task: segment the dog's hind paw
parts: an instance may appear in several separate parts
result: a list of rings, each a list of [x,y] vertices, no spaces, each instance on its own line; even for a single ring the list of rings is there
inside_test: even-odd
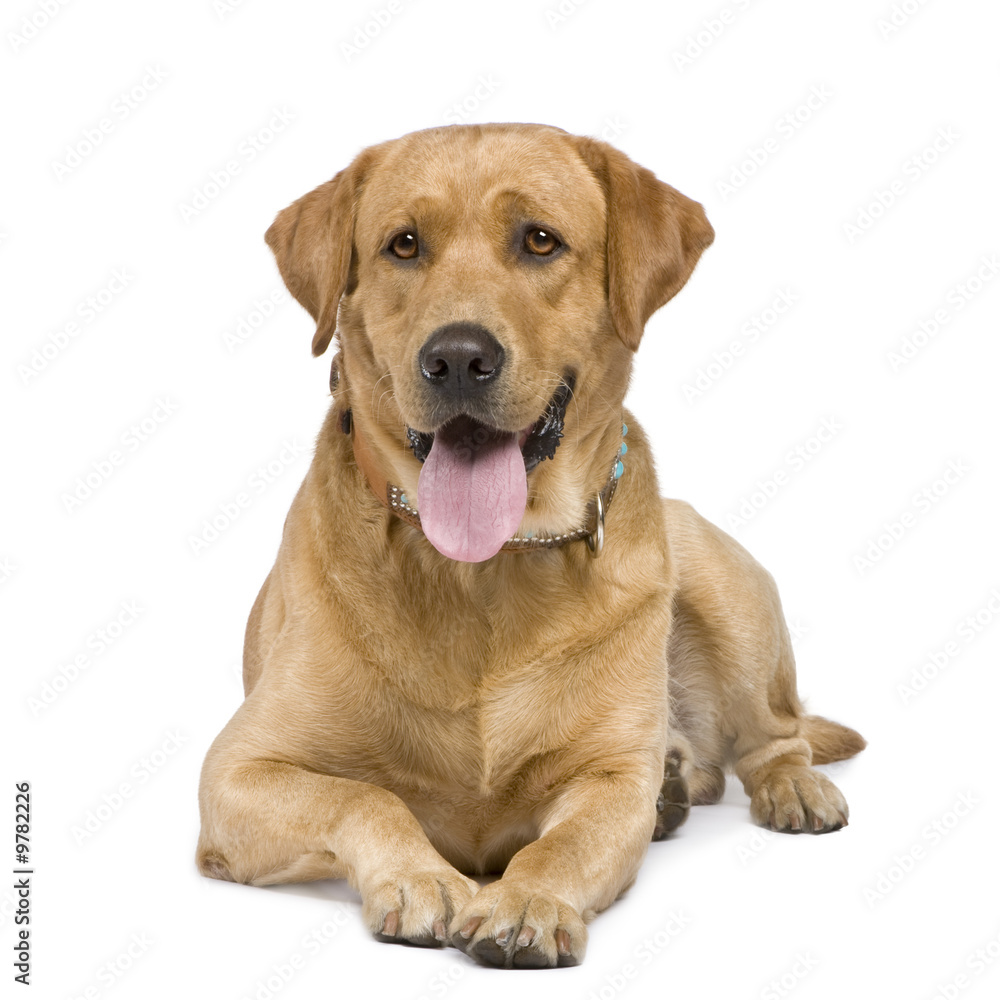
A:
[[[652,837],[653,842],[662,840],[685,822],[690,811],[691,803],[686,779],[682,777],[678,763],[668,755],[665,765],[664,779],[656,803],[656,822]]]
[[[755,787],[751,796],[751,816],[755,823],[780,832],[824,833],[840,829],[848,824],[848,806],[839,789],[822,773],[810,767],[792,764],[781,764],[767,768],[765,775],[755,777]]]

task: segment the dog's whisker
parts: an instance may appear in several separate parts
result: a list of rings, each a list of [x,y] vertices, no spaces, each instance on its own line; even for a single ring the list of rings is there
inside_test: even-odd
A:
[[[380,410],[382,401],[387,394],[394,399],[394,391],[393,387],[383,391],[381,396],[376,401],[376,392],[383,381],[391,378],[390,373],[385,373],[377,379],[372,388],[371,399],[371,409],[377,421],[381,417]]]
[[[375,407],[375,412],[376,420],[381,420],[381,410],[383,403],[386,399],[393,400],[395,399],[395,394],[392,388],[386,390],[381,394]]]
[[[589,421],[591,400],[610,410],[614,409],[617,401],[613,399],[600,388],[590,387],[588,391],[590,398],[575,397],[577,405],[573,413],[575,424],[575,430],[578,434],[582,426]],[[541,366],[541,359],[525,358],[525,364],[537,370],[540,375],[547,376],[552,380],[546,384],[545,389],[549,397],[562,386],[571,388],[563,372],[547,369]]]

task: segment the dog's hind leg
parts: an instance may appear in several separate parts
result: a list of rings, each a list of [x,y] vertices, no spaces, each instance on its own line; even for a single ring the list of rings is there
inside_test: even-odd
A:
[[[824,832],[847,824],[848,807],[837,787],[811,765],[847,758],[862,750],[866,743],[856,731],[819,717],[806,715],[796,692],[795,668],[791,645],[773,578],[737,543],[682,502],[664,501],[668,535],[678,575],[668,656],[671,697],[671,745],[679,747],[679,775],[688,779],[691,804],[717,801],[724,789],[723,768],[734,770],[750,798],[753,821],[777,830]]]

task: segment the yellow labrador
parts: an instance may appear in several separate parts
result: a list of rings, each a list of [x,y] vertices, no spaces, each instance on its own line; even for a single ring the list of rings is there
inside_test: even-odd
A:
[[[778,830],[824,832],[847,824],[847,806],[837,787],[810,765],[850,757],[865,746],[857,732],[804,712],[796,692],[793,654],[774,582],[743,548],[680,501],[661,500],[647,438],[622,405],[635,352],[648,317],[680,290],[714,235],[701,207],[605,143],[544,126],[501,124],[433,128],[364,150],[346,169],[281,212],[265,236],[288,288],[317,322],[312,351],[319,356],[337,336],[332,403],[308,473],[287,517],[280,551],[249,616],[244,653],[245,700],[208,752],[200,789],[202,828],[196,860],[204,875],[258,885],[345,876],[361,895],[365,922],[382,940],[457,946],[484,963],[505,967],[575,965],[585,954],[588,920],[632,884],[650,842],[678,827],[690,806],[718,800],[728,768],[743,782],[754,820]],[[503,872],[483,889],[467,875]]]

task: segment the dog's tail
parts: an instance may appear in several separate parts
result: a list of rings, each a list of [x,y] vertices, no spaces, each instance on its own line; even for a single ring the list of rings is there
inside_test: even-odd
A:
[[[812,747],[812,763],[817,764],[824,764],[842,760],[852,757],[863,750],[868,743],[857,731],[819,716],[807,716],[802,719],[801,735],[805,737]]]

